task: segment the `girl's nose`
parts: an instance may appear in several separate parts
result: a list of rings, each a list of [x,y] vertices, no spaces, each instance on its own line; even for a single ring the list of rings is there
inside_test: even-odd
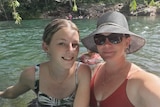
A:
[[[68,46],[68,50],[71,51],[75,50],[75,49],[72,44],[71,42]]]

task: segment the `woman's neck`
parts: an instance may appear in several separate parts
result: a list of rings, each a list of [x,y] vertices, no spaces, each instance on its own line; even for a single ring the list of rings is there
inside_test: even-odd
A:
[[[127,61],[125,59],[124,61],[116,62],[106,62],[104,65],[105,69],[107,73],[112,74],[117,73],[130,71],[127,69],[129,69],[131,64]]]

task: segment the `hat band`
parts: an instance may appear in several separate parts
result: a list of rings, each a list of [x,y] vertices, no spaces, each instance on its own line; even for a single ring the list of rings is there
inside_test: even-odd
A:
[[[99,25],[97,28],[98,29],[103,26],[108,25],[110,25],[117,26],[117,27],[126,29],[126,28],[122,26],[115,23],[110,22],[108,23],[104,23]],[[128,29],[127,28],[127,30],[128,30]]]

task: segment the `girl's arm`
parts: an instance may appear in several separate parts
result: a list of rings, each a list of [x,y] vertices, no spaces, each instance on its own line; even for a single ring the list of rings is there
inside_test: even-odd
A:
[[[81,65],[78,72],[78,81],[79,79],[78,88],[76,93],[76,97],[75,98],[73,107],[89,107],[90,95],[90,83],[91,75],[91,71],[89,67],[89,66],[82,64]]]
[[[18,82],[14,85],[7,88],[3,91],[0,91],[0,97],[5,98],[11,99],[15,98],[24,93],[30,90],[34,83],[33,84],[34,77],[33,72],[34,68],[30,68],[25,70],[21,73],[21,74]]]

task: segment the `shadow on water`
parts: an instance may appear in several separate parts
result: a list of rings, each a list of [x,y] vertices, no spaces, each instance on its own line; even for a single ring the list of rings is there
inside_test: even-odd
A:
[[[0,42],[0,77],[1,75],[0,82],[0,90],[2,90],[11,85],[15,84],[18,80],[20,74],[25,67],[37,64],[48,59],[46,55],[41,48],[41,39],[43,32],[43,30],[45,26],[50,20],[23,20],[21,25],[17,25],[12,22],[6,22],[4,21],[0,22],[0,33],[1,37]],[[160,76],[160,42],[159,40],[160,36],[160,22],[159,24],[160,17],[129,17],[128,20],[129,20],[130,30],[140,35],[145,38],[147,42],[146,43],[144,47],[139,51],[133,54],[127,56],[127,58],[149,72],[155,73],[156,75]],[[32,91],[29,91],[29,92],[13,100],[4,99],[0,99],[0,103],[1,107],[26,107],[27,103],[30,102],[35,95]],[[96,27],[96,20],[72,20],[76,23],[80,30],[80,38],[84,37],[93,31]],[[86,47],[85,49],[81,43],[80,45],[80,54],[86,51]]]

